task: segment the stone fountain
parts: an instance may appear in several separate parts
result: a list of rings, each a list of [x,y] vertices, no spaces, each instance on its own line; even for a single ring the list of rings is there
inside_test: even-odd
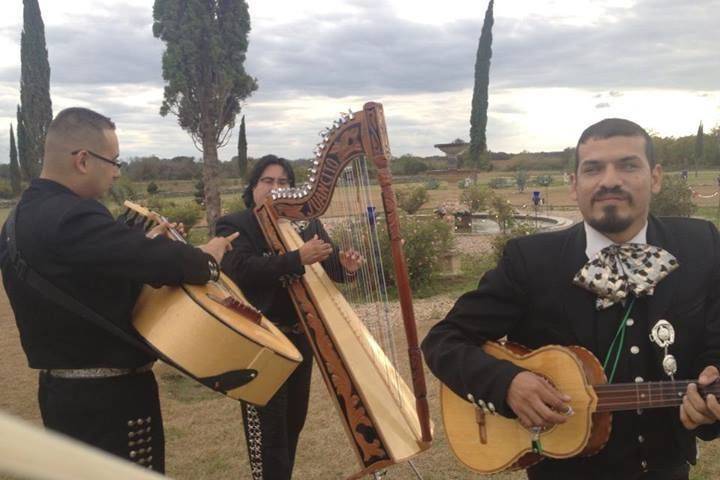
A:
[[[466,151],[470,145],[470,144],[460,139],[457,139],[451,143],[439,144],[435,144],[434,147],[439,149],[447,155],[448,169],[453,170],[457,170],[458,162],[458,157]]]

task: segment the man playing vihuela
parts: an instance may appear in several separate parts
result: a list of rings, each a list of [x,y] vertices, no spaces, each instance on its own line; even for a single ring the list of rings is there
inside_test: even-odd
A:
[[[595,455],[561,459],[545,458],[526,470],[530,480],[597,479],[688,480],[690,467],[697,459],[696,438],[715,439],[720,406],[714,395],[702,396],[698,389],[717,381],[720,362],[720,238],[712,222],[685,218],[658,218],[648,213],[652,194],[661,190],[662,168],[655,161],[651,139],[639,125],[624,119],[605,119],[585,129],[577,143],[575,172],[571,179],[571,197],[576,200],[584,221],[566,230],[533,235],[509,240],[498,266],[485,274],[476,289],[461,296],[443,321],[434,326],[421,344],[427,363],[436,376],[456,394],[488,415],[516,418],[527,432],[541,432],[578,414],[571,407],[574,392],[560,391],[539,372],[533,372],[484,352],[482,344],[503,337],[534,350],[547,345],[583,346],[598,358],[609,384],[637,384],[688,380],[671,407],[634,409],[613,412],[609,442]]]

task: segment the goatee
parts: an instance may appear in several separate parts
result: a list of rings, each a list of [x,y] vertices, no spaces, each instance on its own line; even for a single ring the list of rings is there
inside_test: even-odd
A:
[[[613,205],[610,205],[603,208],[603,215],[599,218],[591,218],[586,221],[592,227],[598,231],[605,234],[616,234],[624,231],[632,225],[633,219],[629,217],[620,217],[618,214],[617,207]]]

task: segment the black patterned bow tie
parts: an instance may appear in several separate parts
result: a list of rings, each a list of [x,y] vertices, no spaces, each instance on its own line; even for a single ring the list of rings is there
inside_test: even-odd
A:
[[[655,286],[665,277],[679,266],[676,258],[666,250],[650,245],[632,244],[611,245],[603,249],[582,267],[573,279],[573,283],[597,294],[596,307],[600,311],[626,299],[631,292],[636,297],[653,294]]]

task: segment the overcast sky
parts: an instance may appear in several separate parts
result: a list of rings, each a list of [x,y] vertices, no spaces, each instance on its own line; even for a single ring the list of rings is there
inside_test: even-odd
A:
[[[439,154],[432,145],[468,137],[475,56],[487,2],[474,0],[249,0],[252,28],[245,70],[258,79],[259,88],[244,104],[250,156],[273,153],[295,159],[309,157],[319,138],[316,133],[332,123],[340,111],[361,109],[364,102],[372,100],[384,103],[393,154]],[[720,123],[720,0],[500,0],[496,1],[488,132],[488,147],[495,151],[550,151],[572,146],[585,125],[612,115],[630,118],[662,135],[693,135],[702,120],[707,131]],[[160,156],[199,155],[189,138],[172,117],[162,118],[158,112],[162,98],[161,58],[164,45],[152,36],[152,0],[40,0],[51,67],[51,93],[54,111],[77,105],[93,108],[113,118],[118,123],[122,157],[155,154]],[[19,101],[20,41],[22,26],[22,0],[0,0],[0,162],[8,162],[8,130]],[[219,154],[226,161],[237,153],[236,134]]]

